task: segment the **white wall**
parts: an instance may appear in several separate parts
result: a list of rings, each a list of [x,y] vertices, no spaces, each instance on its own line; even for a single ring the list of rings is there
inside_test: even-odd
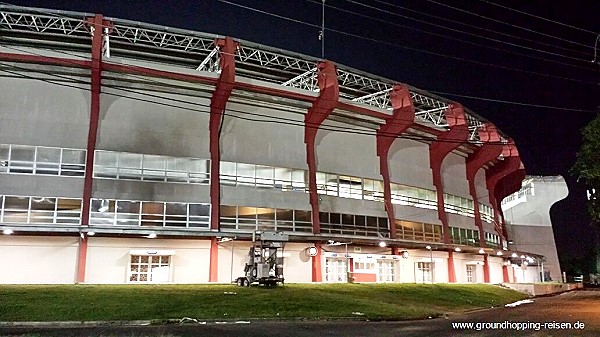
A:
[[[429,153],[429,148],[428,144],[423,143],[413,140],[400,138],[395,140],[390,149],[388,161],[391,182],[428,189],[435,190],[433,183],[432,174],[430,166]]]
[[[444,193],[465,197],[470,199],[469,188],[468,182],[466,178],[466,169],[465,158],[455,153],[449,153],[444,159],[442,166],[442,181],[444,189]]]
[[[130,259],[130,250],[175,250],[171,263],[172,273],[171,279],[173,283],[203,283],[208,282],[210,254],[210,240],[161,239],[133,238],[99,238],[91,237],[88,242],[86,277],[86,283],[103,283],[112,284],[127,283],[127,278]]]
[[[9,235],[1,235],[0,241],[0,284],[57,284],[74,283],[76,278],[76,267],[78,251],[78,237],[25,236]]]

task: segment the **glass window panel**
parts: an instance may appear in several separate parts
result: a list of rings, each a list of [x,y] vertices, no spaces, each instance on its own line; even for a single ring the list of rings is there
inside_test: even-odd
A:
[[[143,168],[145,169],[160,170],[164,170],[165,168],[165,158],[162,156],[148,155],[144,155],[143,158]]]
[[[124,168],[141,168],[142,166],[142,155],[140,154],[126,153],[119,153],[118,157],[119,163],[119,167]]]
[[[246,164],[238,163],[237,166],[237,176],[242,177],[254,177],[255,175],[255,165],[251,164]]]
[[[220,215],[223,217],[231,217],[235,218],[237,214],[237,207],[235,206],[231,206],[221,205],[220,208]],[[193,205],[190,205],[190,214],[192,214],[192,211],[191,206]]]
[[[168,171],[170,171],[187,172],[189,169],[189,159],[185,158],[166,157],[166,166]]]
[[[341,220],[342,224],[346,225],[350,225],[353,226],[354,224],[354,216],[352,215],[346,214],[342,214],[341,217],[342,218]]]
[[[164,214],[164,203],[154,202],[142,202],[142,213],[145,214],[160,215]]]
[[[166,203],[166,215],[180,215],[187,216],[187,204],[183,203]]]
[[[206,204],[189,204],[189,215],[192,216],[209,216],[210,212],[210,205]],[[221,206],[221,212],[223,209],[223,207],[231,207],[229,206]]]
[[[358,227],[364,227],[366,223],[366,217],[361,215],[355,215],[355,225]]]
[[[75,199],[59,198],[57,202],[57,208],[59,211],[63,210],[68,211],[80,211],[81,209],[81,203],[82,203],[81,199]],[[94,201],[93,199],[92,202]]]
[[[62,149],[62,163],[65,164],[79,164],[84,165],[85,163],[85,150],[66,149]]]
[[[319,212],[319,219],[320,223],[329,223],[329,213],[323,212]],[[296,220],[297,222],[297,219]]]
[[[33,162],[34,160],[35,148],[31,146],[12,145],[11,156],[11,160],[16,161],[24,161]]]
[[[256,217],[256,208],[254,207],[240,207],[242,206],[238,207],[238,216],[241,220],[241,218],[250,219],[255,219]]]
[[[287,168],[276,168],[278,167],[274,168],[274,175],[275,179],[280,180],[287,181],[291,181],[292,179],[292,170]]]
[[[383,217],[379,217],[381,218],[378,218],[378,222],[379,228],[383,229],[387,229],[388,227],[388,219]]]
[[[275,209],[267,208],[256,208],[256,211],[258,219],[269,220],[275,220]]]
[[[210,172],[209,166],[209,162],[208,160],[191,158],[189,161],[189,168],[190,172],[195,173],[205,173],[205,174]]]
[[[370,227],[377,227],[378,223],[377,217],[367,216],[367,226]]]
[[[279,209],[277,209],[276,212],[276,217],[277,221],[292,221],[294,220],[293,215],[293,210]]]
[[[341,215],[338,213],[330,213],[330,223],[335,224],[340,224],[341,222]]]
[[[6,209],[10,209],[27,210],[29,207],[29,197],[28,197],[27,197],[5,196],[4,204],[4,208]]]
[[[92,199],[91,204],[91,211],[94,212],[104,213],[107,212],[111,212],[111,213],[115,211],[115,202],[114,200],[102,199]]]
[[[257,178],[268,179],[273,179],[274,177],[274,169],[273,167],[257,165],[256,168],[256,176]]]
[[[56,200],[55,198],[37,197],[32,197],[31,201],[31,208],[33,211],[40,210],[47,210],[54,211]]]
[[[0,144],[0,161],[7,161],[9,158],[9,153],[10,145],[6,144]]]
[[[139,213],[140,209],[140,202],[132,201],[119,200],[118,202],[117,200],[117,212],[120,213]]]
[[[297,182],[305,182],[307,181],[306,176],[306,171],[302,170],[293,170],[292,173],[292,181]]]
[[[220,174],[225,175],[237,176],[236,175],[236,163],[226,162],[220,162]]]
[[[36,161],[39,163],[41,162],[44,163],[58,163],[60,162],[60,158],[61,152],[60,148],[37,147]]]
[[[311,211],[296,210],[294,211],[295,217],[295,221],[306,222],[311,222]]]

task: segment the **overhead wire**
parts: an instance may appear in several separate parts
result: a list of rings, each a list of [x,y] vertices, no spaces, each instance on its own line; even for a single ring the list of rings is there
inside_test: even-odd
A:
[[[426,1],[448,8],[475,16],[510,26],[523,30],[546,37],[551,38],[576,45],[581,46],[588,48],[591,48],[591,46],[569,40],[548,34],[524,27],[508,23],[504,21],[492,18],[466,10],[449,5],[433,0],[426,0]]]
[[[352,0],[345,0],[345,1],[381,12],[419,22],[428,25],[479,38],[502,44],[550,55],[583,62],[589,64],[589,60],[570,56],[517,44],[464,31],[414,18],[400,14],[387,11],[377,7]],[[329,5],[332,8],[382,22],[410,29],[417,30],[424,33],[438,35],[450,39],[470,44],[514,54],[522,56],[560,64],[589,70],[588,67],[579,66],[569,63],[552,60],[515,52],[500,48],[485,45],[466,40],[431,32],[424,30],[394,23],[362,14],[353,12],[348,10]],[[315,0],[307,0],[311,2]]]
[[[561,25],[562,26],[589,33],[594,34],[594,35],[599,33],[595,32],[585,29],[553,20],[540,16],[529,13],[496,3],[490,1],[484,0],[478,0],[485,3],[502,8],[515,12],[522,14],[540,19],[545,21],[550,22]]]
[[[484,31],[490,33],[504,36],[516,39],[530,42],[554,48],[572,52],[584,55],[590,54],[579,50],[568,48],[554,44],[547,43],[540,41],[519,36],[506,33],[500,31],[474,25],[466,23],[462,21],[456,20],[451,19],[440,16],[434,15],[421,11],[398,5],[393,3],[389,3],[381,0],[372,0],[378,3],[383,4],[395,8],[401,9],[410,12],[416,13],[423,16],[429,17],[459,25],[475,29]]]

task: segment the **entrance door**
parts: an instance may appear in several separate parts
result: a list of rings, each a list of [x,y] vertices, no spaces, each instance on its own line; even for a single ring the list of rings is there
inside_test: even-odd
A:
[[[347,282],[347,262],[345,258],[326,258],[325,275],[325,282]]]
[[[396,282],[396,261],[390,260],[378,260],[378,267],[377,282]]]

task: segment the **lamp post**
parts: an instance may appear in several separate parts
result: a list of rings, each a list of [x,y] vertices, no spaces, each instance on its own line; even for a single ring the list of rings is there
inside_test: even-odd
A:
[[[425,249],[429,250],[430,256],[430,280],[433,285],[433,262],[432,251],[432,247],[429,245],[425,247],[427,248]]]

